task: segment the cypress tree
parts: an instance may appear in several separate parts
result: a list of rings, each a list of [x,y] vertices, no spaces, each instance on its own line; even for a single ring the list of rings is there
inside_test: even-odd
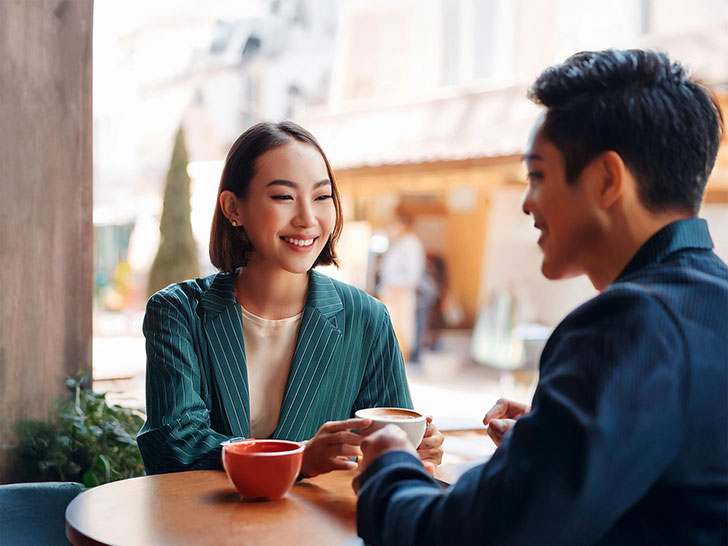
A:
[[[148,296],[170,284],[199,276],[199,266],[197,256],[197,245],[193,235],[190,218],[191,209],[190,202],[190,179],[187,173],[188,157],[184,137],[184,129],[180,127],[176,135],[168,173],[167,173],[162,215],[160,225],[160,244],[149,274],[148,289]]]

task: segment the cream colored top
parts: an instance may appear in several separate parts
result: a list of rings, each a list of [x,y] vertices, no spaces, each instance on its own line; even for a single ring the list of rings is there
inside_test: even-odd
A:
[[[251,419],[250,424],[250,435],[254,438],[267,438],[273,433],[278,424],[283,396],[295,347],[296,339],[303,312],[295,316],[276,320],[267,319],[254,315],[241,306],[243,319],[243,333],[245,346]]]

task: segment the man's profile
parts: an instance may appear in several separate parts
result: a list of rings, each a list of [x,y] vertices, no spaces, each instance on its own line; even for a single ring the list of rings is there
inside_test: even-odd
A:
[[[389,428],[365,437],[357,514],[358,533],[369,544],[601,544],[726,544],[728,540],[728,268],[714,253],[707,222],[696,217],[721,138],[723,118],[716,102],[683,68],[662,53],[638,50],[582,52],[540,74],[528,97],[545,108],[532,133],[524,158],[529,182],[521,206],[540,232],[538,243],[543,252],[542,272],[550,280],[585,274],[601,293],[572,312],[556,327],[541,356],[539,381],[531,408],[500,402],[484,418],[499,447],[488,462],[469,471],[444,493],[424,471],[408,443]]]

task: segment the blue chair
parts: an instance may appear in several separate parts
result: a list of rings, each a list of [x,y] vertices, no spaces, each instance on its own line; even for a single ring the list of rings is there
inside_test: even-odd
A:
[[[70,501],[84,489],[83,484],[72,482],[37,482],[0,485],[0,544],[16,546],[27,545],[69,545],[65,531],[65,510]]]

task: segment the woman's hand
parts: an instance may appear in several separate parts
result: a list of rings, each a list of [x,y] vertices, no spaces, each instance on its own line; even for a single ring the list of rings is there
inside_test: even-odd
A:
[[[363,430],[371,424],[371,420],[355,418],[344,421],[333,421],[325,423],[321,426],[314,437],[306,443],[304,452],[301,472],[311,477],[334,470],[350,470],[357,468],[357,462],[348,460],[361,455],[360,445],[362,439],[360,435],[350,431],[354,429]]]
[[[444,437],[442,434],[432,422],[432,417],[427,415],[427,427],[422,441],[417,448],[417,452],[426,470],[433,476],[437,466],[441,463],[443,454],[443,445]]]

